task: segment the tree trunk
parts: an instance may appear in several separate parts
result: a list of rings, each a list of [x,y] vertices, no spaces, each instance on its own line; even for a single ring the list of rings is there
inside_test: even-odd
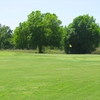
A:
[[[42,46],[40,44],[39,46],[39,53],[43,53],[42,50]]]

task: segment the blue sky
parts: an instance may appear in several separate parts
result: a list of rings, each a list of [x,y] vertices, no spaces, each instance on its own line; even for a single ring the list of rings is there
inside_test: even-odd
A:
[[[55,13],[62,22],[63,25],[67,25],[72,22],[74,18],[80,15],[87,14],[91,15],[89,16],[95,16],[93,17],[97,20],[95,21],[100,24],[100,0],[0,0],[0,23],[3,25],[11,26],[9,27],[14,30],[19,24],[19,23],[27,20],[27,15],[31,13],[33,11],[39,10],[43,13],[49,12],[51,13]]]

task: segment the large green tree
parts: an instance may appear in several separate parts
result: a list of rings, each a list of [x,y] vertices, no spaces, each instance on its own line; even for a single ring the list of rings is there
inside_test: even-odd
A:
[[[31,43],[33,46],[37,46],[39,49],[39,53],[42,53],[42,50],[43,46],[52,46],[59,47],[60,45],[60,44],[62,37],[62,31],[63,29],[61,25],[61,22],[55,14],[45,13],[43,14],[39,11],[34,12],[34,11],[28,15],[28,21],[30,30],[31,38]]]
[[[9,49],[13,47],[12,39],[13,33],[12,35],[12,31],[9,26],[1,25],[0,23],[0,49]]]
[[[42,13],[39,11],[34,11],[28,15],[28,18],[26,22],[22,23],[15,29],[14,34],[14,41],[16,45],[17,48],[26,48],[27,46],[32,49],[38,47],[39,51],[39,53],[42,53],[43,51],[43,47],[45,46],[49,46],[60,47],[61,42],[62,38],[63,31],[63,27],[61,26],[61,22],[55,14],[47,13]]]
[[[82,54],[90,53],[95,50],[95,48],[99,46],[100,40],[100,28],[93,16],[85,15],[81,16],[79,16],[74,19],[72,23],[70,23],[68,27],[67,27],[65,39],[64,44],[65,50],[67,54],[70,50],[71,53]]]

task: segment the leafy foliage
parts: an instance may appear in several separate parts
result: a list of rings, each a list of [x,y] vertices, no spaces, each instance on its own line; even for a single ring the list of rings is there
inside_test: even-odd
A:
[[[56,14],[52,14],[48,12],[46,13],[41,13],[41,11],[32,11],[28,16],[27,20],[24,22],[20,22],[18,27],[14,30],[14,34],[12,34],[13,32],[10,28],[10,27],[3,25],[0,24],[0,49],[7,49],[15,47],[15,48],[20,49],[36,49],[38,48],[39,53],[42,53],[45,47],[52,49],[56,48],[57,49],[61,49],[59,50],[65,49],[66,54],[67,53],[78,54],[84,54],[93,52],[100,44],[100,28],[93,16],[85,15],[79,16],[74,19],[73,22],[68,25],[68,27],[65,26],[65,27],[60,24],[62,24],[61,20],[59,20]]]
[[[26,22],[22,22],[24,23],[20,23],[19,26],[20,27],[17,27],[14,31],[14,35],[13,40],[15,47],[19,49],[23,49],[28,48],[29,42],[28,38],[29,32],[28,27]]]
[[[12,40],[12,29],[11,31],[10,27],[3,25],[0,24],[0,49],[8,49],[13,47]]]
[[[86,15],[80,16],[79,16],[75,18],[71,24],[70,23],[67,29],[67,33],[65,39],[65,47],[64,45],[66,53],[68,53],[69,49],[71,53],[81,54],[90,53],[95,50],[95,48],[99,46],[100,40],[100,28],[98,24],[97,25],[95,18],[94,20],[93,16]],[[72,46],[72,48],[69,47],[69,44],[73,45]]]
[[[34,11],[28,15],[28,18],[26,22],[22,23],[20,23],[19,27],[16,28],[14,32],[14,41],[17,49],[18,48],[22,48],[20,49],[26,48],[30,48],[28,49],[32,48],[30,49],[37,48],[38,46],[39,50],[39,54],[40,53],[44,52],[41,50],[43,50],[43,46],[49,46],[60,47],[61,42],[62,38],[62,33],[63,27],[61,26],[61,22],[55,14],[45,13],[43,14],[39,11],[35,11],[34,13]]]

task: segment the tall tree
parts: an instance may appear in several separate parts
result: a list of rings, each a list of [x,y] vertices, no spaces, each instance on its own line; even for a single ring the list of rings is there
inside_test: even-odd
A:
[[[67,31],[65,39],[65,48],[66,54],[69,50],[70,48],[71,53],[81,54],[90,53],[95,50],[95,48],[99,46],[100,40],[100,28],[98,24],[97,25],[96,21],[93,16],[86,15],[80,16],[79,16],[75,18],[71,24],[70,23],[67,29]],[[72,45],[71,49],[70,46],[70,45]]]
[[[13,34],[12,33],[12,29],[11,31],[10,27],[3,25],[0,24],[0,49],[9,49],[13,47],[12,38]]]
[[[42,47],[45,46],[49,46],[47,45],[52,46],[58,47],[60,46],[60,42],[62,37],[62,29],[63,29],[61,25],[61,22],[55,14],[53,14],[47,13],[43,14],[39,11],[35,11],[37,12],[33,12],[28,15],[28,21],[30,29],[31,42],[33,46],[37,46],[39,49],[39,53],[42,53]]]
[[[55,14],[45,13],[42,14],[40,11],[34,11],[28,15],[28,18],[26,22],[22,23],[20,23],[18,27],[15,29],[14,34],[14,43],[16,47],[17,48],[21,49],[29,47],[28,48],[34,49],[32,48],[37,48],[38,46],[39,52],[40,53],[44,52],[43,51],[43,47],[45,46],[49,46],[60,47],[61,39],[62,39],[63,27],[61,26],[61,22]]]

